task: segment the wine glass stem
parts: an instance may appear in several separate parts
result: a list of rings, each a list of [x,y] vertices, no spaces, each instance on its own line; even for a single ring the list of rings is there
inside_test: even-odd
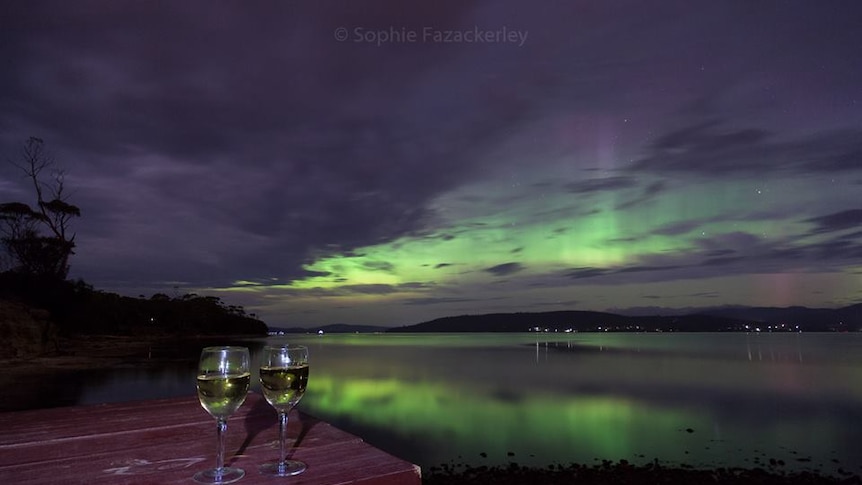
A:
[[[216,472],[219,477],[222,473],[224,468],[225,435],[227,424],[227,420],[224,418],[217,418],[217,428],[218,442],[216,462]]]
[[[279,412],[279,429],[280,457],[278,466],[279,468],[279,473],[284,473],[286,468],[286,441],[288,418],[288,412]]]

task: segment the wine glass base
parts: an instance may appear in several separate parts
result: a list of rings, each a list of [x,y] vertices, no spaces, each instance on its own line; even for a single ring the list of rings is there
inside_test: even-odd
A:
[[[261,474],[272,476],[292,476],[297,475],[305,471],[307,467],[306,464],[300,461],[292,460],[285,460],[283,468],[279,462],[268,463],[261,465],[259,469]]]
[[[245,473],[243,469],[232,467],[225,467],[221,469],[220,474],[218,469],[210,469],[196,473],[193,478],[195,482],[203,484],[227,484],[236,482],[245,476]]]

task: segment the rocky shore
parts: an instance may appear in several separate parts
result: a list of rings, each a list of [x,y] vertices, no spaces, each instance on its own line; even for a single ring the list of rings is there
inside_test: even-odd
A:
[[[545,468],[527,467],[513,463],[508,466],[494,467],[473,467],[444,465],[423,471],[423,485],[627,485],[651,485],[655,484],[678,485],[815,485],[862,484],[862,479],[858,476],[847,474],[840,476],[827,476],[812,472],[786,472],[776,469],[753,468],[749,469],[737,468],[697,469],[691,467],[667,465],[655,462],[644,465],[634,465],[622,459],[618,462],[605,461],[591,466],[578,464],[560,465],[551,465]]]
[[[34,308],[19,302],[0,299],[0,360],[31,358],[53,353],[57,351],[58,332],[56,326],[50,322],[49,312],[41,309]]]

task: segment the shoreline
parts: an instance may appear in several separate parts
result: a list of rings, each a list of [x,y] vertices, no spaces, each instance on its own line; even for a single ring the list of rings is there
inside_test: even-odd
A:
[[[812,471],[785,471],[773,465],[767,468],[757,467],[750,468],[732,467],[698,468],[682,464],[663,464],[657,460],[644,465],[634,465],[625,460],[617,461],[603,460],[601,464],[589,465],[573,463],[566,465],[558,464],[541,467],[522,466],[512,462],[507,466],[486,466],[444,465],[423,470],[422,485],[474,485],[478,484],[511,485],[564,485],[657,484],[678,485],[720,484],[725,485],[839,485],[862,484],[862,478],[849,472],[827,475]]]
[[[0,359],[0,364],[7,366],[35,366],[56,367],[63,366],[67,363],[82,365],[81,369],[104,366],[114,364],[118,360],[142,360],[153,359],[152,352],[163,354],[166,350],[175,351],[179,349],[196,352],[193,357],[197,359],[200,349],[208,345],[215,345],[249,338],[262,337],[253,335],[179,335],[156,334],[143,336],[105,335],[81,335],[58,337],[53,344],[54,350],[37,356],[29,357],[12,357]],[[160,360],[174,360],[175,356],[170,357],[158,356]]]
[[[95,372],[122,367],[153,368],[170,363],[187,362],[193,366],[204,346],[240,340],[248,336],[240,335],[223,336],[201,335],[175,336],[165,335],[129,336],[119,335],[76,335],[56,338],[53,351],[38,356],[22,358],[18,357],[0,359],[0,364],[4,370],[0,379],[0,386],[5,390],[0,399],[0,412],[19,411],[71,405],[75,404],[51,395],[52,387],[61,387],[67,384],[67,377],[80,372]]]

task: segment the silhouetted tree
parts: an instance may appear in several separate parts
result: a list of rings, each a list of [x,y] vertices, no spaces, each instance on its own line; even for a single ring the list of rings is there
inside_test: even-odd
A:
[[[54,159],[45,151],[43,140],[31,136],[24,144],[20,163],[10,162],[23,171],[32,183],[36,197],[36,207],[32,208],[24,202],[9,202],[0,204],[0,238],[12,262],[14,270],[34,276],[65,279],[68,273],[70,256],[74,254],[75,234],[70,232],[70,223],[73,217],[80,217],[80,209],[66,201],[64,171],[54,169]],[[44,181],[45,172],[50,169],[51,182]]]

